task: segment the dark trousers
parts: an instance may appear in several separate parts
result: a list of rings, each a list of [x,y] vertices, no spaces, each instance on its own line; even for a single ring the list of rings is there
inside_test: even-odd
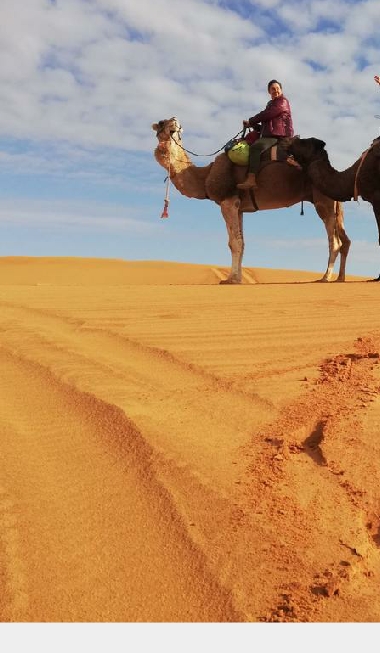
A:
[[[275,144],[279,140],[276,138],[263,137],[265,138],[260,138],[254,143],[250,146],[249,157],[249,172],[255,173],[259,170],[261,153],[268,149]]]

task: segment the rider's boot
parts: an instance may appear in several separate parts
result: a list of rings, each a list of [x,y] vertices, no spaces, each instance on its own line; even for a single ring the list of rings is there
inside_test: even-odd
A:
[[[246,179],[244,182],[237,184],[237,188],[242,189],[251,189],[249,188],[257,189],[258,187],[256,180],[256,176],[255,173],[249,172]]]

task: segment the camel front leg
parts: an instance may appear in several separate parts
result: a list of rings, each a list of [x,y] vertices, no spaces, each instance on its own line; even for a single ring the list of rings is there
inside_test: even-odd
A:
[[[363,198],[363,199],[367,199],[368,200],[367,201],[371,201],[373,210],[376,219],[378,230],[378,241],[380,246],[380,191],[375,191],[373,195],[371,200],[369,200],[367,198]]]
[[[376,220],[378,229],[378,237],[379,247],[380,245],[380,191],[375,191],[370,201],[368,198],[362,198],[372,202],[371,203]],[[379,276],[375,278],[370,280],[371,281],[380,281],[380,273]]]
[[[334,209],[335,219],[334,224],[332,218],[329,217],[325,224],[326,229],[329,241],[329,260],[328,269],[325,274],[325,277],[330,270],[330,276],[326,281],[330,280],[333,270],[334,264],[338,251],[340,255],[340,263],[338,276],[335,282],[345,282],[346,268],[346,262],[349,251],[351,245],[351,241],[345,231],[342,204],[339,202],[334,202]],[[331,234],[332,225],[334,225],[334,233]]]
[[[226,223],[228,235],[228,244],[231,251],[232,259],[231,271],[227,279],[220,282],[222,284],[240,284],[242,279],[242,261],[244,250],[243,223],[243,214],[240,210],[240,201],[236,196],[221,202],[221,211]]]

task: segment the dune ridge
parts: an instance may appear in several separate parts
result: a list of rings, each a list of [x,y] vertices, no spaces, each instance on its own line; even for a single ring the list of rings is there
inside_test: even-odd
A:
[[[220,280],[226,279],[231,269],[227,266],[217,266],[177,262],[159,261],[130,261],[119,259],[109,259],[70,257],[0,257],[0,285],[4,284],[21,285],[47,284],[62,285],[147,285],[202,285],[219,284]],[[321,278],[323,273],[294,270],[277,270],[269,268],[261,268],[243,267],[242,284],[301,282],[315,281]],[[363,280],[363,277],[348,275],[347,281]]]
[[[129,262],[139,282],[115,283],[120,263],[91,260],[94,277],[89,281],[89,260],[59,260],[59,275],[53,279],[51,260],[31,260],[30,284],[21,279],[17,262],[0,261],[0,360],[3,372],[0,383],[0,426],[3,435],[0,450],[0,614],[2,621],[378,621],[380,614],[378,584],[380,577],[378,426],[380,422],[380,329],[377,306],[378,285],[364,283],[326,284],[284,279],[280,270],[270,271],[279,281],[230,287],[194,282],[192,266],[161,265],[161,284],[140,282],[150,278],[149,264]],[[211,266],[196,267],[196,279],[204,278]],[[178,280],[187,271],[193,282],[180,284]],[[36,274],[50,283],[36,283]]]
[[[35,363],[2,353],[2,366],[18,385],[33,380],[33,413],[23,414],[14,392],[10,392],[13,406],[20,410],[7,439],[4,463],[8,475],[24,476],[19,486],[20,498],[15,511],[28,494],[28,512],[18,520],[19,541],[18,552],[7,549],[6,569],[10,578],[21,576],[14,572],[26,550],[44,549],[42,572],[25,579],[21,592],[18,583],[9,583],[14,595],[3,596],[7,603],[3,617],[13,620],[64,621],[117,621],[172,620],[195,621],[205,614],[210,621],[241,621],[242,617],[232,608],[230,596],[211,575],[201,553],[188,536],[174,502],[155,474],[151,448],[130,420],[117,408],[60,382],[49,371]],[[43,532],[45,542],[33,542],[33,536],[23,524],[27,517],[38,527],[38,540]],[[58,410],[57,419],[45,418],[46,404],[51,401]],[[86,467],[91,457],[96,459],[96,470],[90,475]],[[126,577],[139,591],[132,595],[124,584]],[[109,575],[112,579],[112,596],[105,593]],[[39,431],[26,425],[32,415]],[[150,601],[145,605],[138,596],[141,591]],[[98,612],[94,612],[92,593],[97,597]],[[198,587],[192,579],[202,576],[202,585]],[[75,433],[75,443],[62,435]],[[31,502],[30,490],[39,498]],[[7,412],[3,410],[2,419],[7,420]]]

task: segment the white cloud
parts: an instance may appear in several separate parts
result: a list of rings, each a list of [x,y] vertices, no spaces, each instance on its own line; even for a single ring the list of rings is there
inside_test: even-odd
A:
[[[24,200],[0,200],[0,224],[9,224],[27,227],[44,227],[48,229],[67,228],[73,230],[88,230],[89,232],[120,233],[124,234],[153,236],[159,233],[159,225],[144,218],[142,210],[131,207],[111,204],[80,201]]]
[[[250,0],[250,3],[254,8],[259,7],[265,10],[273,9],[281,5],[283,0]]]
[[[242,119],[263,108],[267,100],[266,83],[272,76],[281,79],[292,106],[296,131],[304,136],[315,135],[325,140],[333,162],[340,168],[350,165],[377,135],[380,124],[373,115],[380,112],[380,96],[372,77],[378,71],[378,51],[368,38],[377,34],[377,2],[371,0],[355,3],[348,0],[304,1],[301,12],[298,0],[261,0],[253,2],[250,20],[219,3],[202,0],[139,0],[133,3],[122,0],[39,0],[2,0],[2,22],[0,26],[1,81],[0,116],[0,136],[31,141],[63,142],[74,150],[79,147],[109,151],[109,163],[118,150],[152,153],[156,144],[150,123],[177,114],[185,130],[184,143],[189,149],[203,153],[213,152],[240,129]],[[322,30],[324,22],[329,26],[333,20],[340,29],[333,34]],[[287,28],[283,31],[272,28],[279,18]],[[8,160],[10,165],[22,163],[11,155]],[[37,165],[44,165],[35,152]],[[50,171],[55,172],[56,164],[52,161]],[[2,166],[7,165],[3,153]]]

